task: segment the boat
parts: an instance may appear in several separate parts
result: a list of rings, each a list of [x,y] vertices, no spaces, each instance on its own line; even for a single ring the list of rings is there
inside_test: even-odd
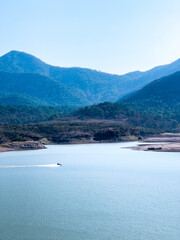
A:
[[[57,164],[58,166],[62,166],[62,164],[58,163]]]

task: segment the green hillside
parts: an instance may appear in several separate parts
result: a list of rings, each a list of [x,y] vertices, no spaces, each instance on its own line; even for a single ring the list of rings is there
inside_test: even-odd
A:
[[[130,117],[134,115],[135,113],[134,111],[125,105],[118,103],[105,102],[97,105],[88,106],[81,108],[76,111],[74,115],[77,116],[82,119],[94,118],[97,119],[121,119],[125,117]]]
[[[41,107],[23,106],[0,106],[0,124],[23,124],[36,123],[46,121],[58,120],[65,117],[70,113],[75,110],[74,109],[66,107]]]
[[[0,104],[11,105],[51,105],[55,106],[60,105],[58,106],[72,105],[70,106],[80,105],[80,100],[75,95],[76,93],[72,94],[63,84],[46,76],[41,75],[37,74],[27,73],[14,73],[0,72]]]
[[[126,95],[141,88],[155,79],[161,77],[171,74],[180,70],[180,59],[170,64],[154,68],[145,72],[136,71],[123,75],[115,75],[85,68],[71,68],[55,67],[47,64],[32,55],[26,53],[15,51],[11,51],[0,58],[0,71],[12,73],[21,73],[27,74],[31,73],[45,76],[53,81],[53,80],[61,84],[56,88],[61,88],[61,97],[58,97],[56,102],[51,96],[48,99],[50,105],[54,105],[59,104],[59,101],[66,105],[76,104],[80,106],[95,104],[102,102],[110,101],[113,102]],[[46,91],[56,92],[55,85],[44,84],[41,89],[38,89],[39,94],[44,95]],[[28,97],[38,98],[37,95],[32,95],[29,91]],[[1,88],[1,92],[5,92],[7,89]],[[19,93],[25,95],[27,95],[26,91]],[[42,95],[40,101],[46,101],[46,99],[42,99]],[[55,97],[56,93],[54,93]]]
[[[74,116],[77,117],[82,120],[86,120],[86,121],[95,119],[98,120],[107,120],[113,122],[114,122],[128,126],[139,127],[137,128],[142,127],[147,129],[151,129],[151,131],[158,131],[171,130],[177,128],[180,122],[180,116],[178,122],[177,119],[177,115],[174,113],[170,114],[170,113],[166,114],[162,113],[160,115],[158,111],[146,111],[147,110],[143,108],[140,110],[137,106],[137,108],[130,104],[124,103],[115,103],[105,102],[107,103],[103,103],[96,105],[89,106],[82,108],[81,108],[76,111],[75,110]]]
[[[158,79],[152,82],[146,86],[142,89],[136,92],[122,101],[122,102],[127,103],[130,105],[133,105],[137,107],[146,109],[147,108],[167,110],[179,110],[180,108],[180,72],[177,72],[172,75]]]

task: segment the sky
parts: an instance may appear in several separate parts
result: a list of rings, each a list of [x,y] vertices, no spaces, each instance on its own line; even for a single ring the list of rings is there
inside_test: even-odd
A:
[[[137,70],[145,71],[155,66],[166,64],[180,58],[180,0],[0,0],[0,56],[12,50],[23,51],[34,55],[49,64],[64,67],[85,67],[116,74],[121,74]]]

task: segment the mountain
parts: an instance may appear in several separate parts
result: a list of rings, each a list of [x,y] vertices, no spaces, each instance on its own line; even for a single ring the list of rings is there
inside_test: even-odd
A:
[[[180,71],[180,59],[177,60],[169,64],[156,67],[145,72],[138,78],[136,82],[138,86],[138,88],[134,90],[141,88],[154,80],[170,75],[178,71]]]
[[[177,72],[173,74],[156,80],[150,83],[140,90],[136,92],[130,96],[119,101],[125,103],[132,106],[137,106],[135,107],[144,109],[143,108],[147,110],[149,108],[158,110],[158,109],[167,111],[169,110],[171,111],[176,110],[176,111],[180,110],[180,72]]]
[[[38,98],[40,101],[44,101],[48,104],[63,104],[68,105],[70,104],[82,106],[100,103],[101,102],[112,101],[116,101],[128,94],[136,91],[155,79],[180,71],[180,60],[164,66],[157,67],[145,72],[136,71],[123,75],[116,75],[105,73],[99,71],[83,68],[65,68],[52,66],[29,54],[17,51],[11,51],[0,58],[0,71],[7,72],[12,74],[16,73],[23,74],[36,74],[36,80],[37,81],[41,80],[40,82],[41,88],[38,88],[38,95],[36,89],[38,83],[33,80],[28,84],[34,84],[32,88],[37,93],[35,94],[31,91],[27,92],[26,86],[23,87],[23,84],[28,81],[21,82],[22,86],[26,91],[17,91],[15,84],[13,92],[6,88],[4,90],[1,86],[1,92],[10,91],[7,93],[15,93],[24,95],[28,97]],[[51,82],[51,86],[42,84],[42,75]],[[56,92],[54,96],[58,96],[58,91],[62,94],[54,100],[50,96],[50,92]],[[61,87],[61,91],[54,89],[55,85],[57,85],[59,90]],[[47,90],[49,97],[45,97]],[[38,73],[39,77],[37,77]]]
[[[50,66],[39,59],[29,54],[22,52],[16,51],[12,51],[0,57],[0,71],[2,71],[12,73],[35,73],[48,76],[49,74],[49,70]]]
[[[7,93],[1,93],[0,96],[0,105],[3,106],[9,106],[13,105],[16,106],[44,106],[48,105],[47,102],[42,101],[39,99],[38,99],[24,95],[19,94]]]
[[[29,54],[22,52],[15,51],[11,51],[0,58],[0,71],[12,73],[34,73],[44,75],[62,83],[72,94],[76,93],[76,95],[79,99],[81,105],[86,105],[96,103],[103,102],[107,100],[112,101],[116,101],[120,95],[125,95],[128,90],[127,82],[132,79],[139,77],[140,72],[137,72],[121,76],[110,74],[105,73],[94,70],[83,68],[69,68],[55,67],[47,64],[43,62],[37,58]]]
[[[49,77],[37,74],[31,73],[14,73],[0,72],[0,104],[5,105],[50,105],[56,106],[57,105],[75,105],[73,106],[79,105],[79,99],[72,95],[65,86],[61,83]]]

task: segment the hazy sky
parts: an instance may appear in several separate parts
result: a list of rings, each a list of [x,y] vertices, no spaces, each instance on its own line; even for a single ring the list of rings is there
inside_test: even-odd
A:
[[[86,67],[113,73],[123,73],[135,70],[145,70],[157,65],[169,63],[180,58],[180,0],[0,0],[0,56],[11,50],[18,50],[28,52],[53,65],[64,66],[75,66]]]

